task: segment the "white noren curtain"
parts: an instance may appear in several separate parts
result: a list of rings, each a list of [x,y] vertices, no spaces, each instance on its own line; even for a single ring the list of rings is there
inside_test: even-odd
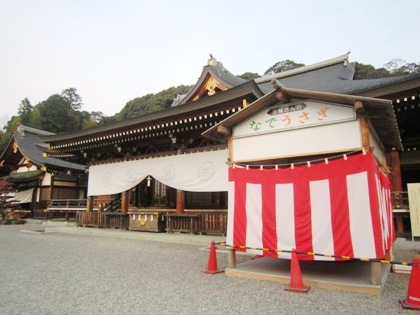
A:
[[[227,163],[228,154],[227,150],[220,150],[216,151],[211,151],[195,153],[188,153],[171,156],[137,160],[106,164],[91,166],[89,170],[88,196],[94,196],[120,193],[129,189],[137,185],[149,175],[166,185],[180,190],[198,192],[227,191],[228,173],[228,167]]]

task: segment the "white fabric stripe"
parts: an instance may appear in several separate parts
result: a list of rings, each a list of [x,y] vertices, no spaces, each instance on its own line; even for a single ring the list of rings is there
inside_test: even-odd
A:
[[[388,215],[388,203],[389,201],[388,196],[389,190],[381,186],[380,177],[379,179],[377,175],[376,178],[376,183],[378,188],[377,188],[380,193],[379,197],[380,203],[381,224],[382,230],[383,243],[383,247],[384,253],[386,250],[392,244],[387,244],[390,236],[390,232],[387,228],[391,226],[390,221]]]
[[[232,242],[234,241],[233,237],[234,231],[234,222],[235,202],[234,204],[235,198],[235,183],[233,182],[228,182],[228,209],[227,228],[226,243],[229,245],[236,245]],[[237,244],[240,245],[245,245],[243,244]]]
[[[379,177],[375,175],[375,179],[377,196],[379,203],[379,210],[380,222],[382,237],[383,237],[382,242],[382,250],[385,251],[388,231],[386,230],[387,222],[387,217],[385,205],[385,190],[382,188]]]
[[[347,189],[349,204],[350,230],[354,256],[357,258],[376,258],[375,243],[372,222],[370,205],[368,181],[367,172],[360,173],[347,176]]]
[[[295,233],[294,203],[294,199],[293,184],[277,184],[275,189],[276,197],[276,216],[277,238],[277,249],[284,250],[291,250],[296,248]],[[285,258],[290,259],[292,254],[288,253],[283,253],[279,252],[278,255],[279,258]]]
[[[262,186],[258,184],[246,184],[246,214],[247,218],[246,239],[246,243],[247,247],[261,248],[263,247],[262,240],[262,231],[263,227],[262,220]],[[260,250],[247,250],[247,252],[254,253],[258,255],[262,255],[264,251]]]
[[[333,233],[332,228],[330,193],[328,180],[310,181],[310,194],[311,210],[312,232],[312,236],[313,252],[321,254],[327,254],[334,255]],[[314,256],[314,260],[336,260],[330,257]]]

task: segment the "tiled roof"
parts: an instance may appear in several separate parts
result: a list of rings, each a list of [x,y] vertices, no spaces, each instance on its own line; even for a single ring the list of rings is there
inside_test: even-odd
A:
[[[62,168],[77,171],[84,171],[85,167],[81,165],[69,162],[59,159],[51,157],[45,156],[43,151],[39,148],[47,148],[47,144],[43,143],[40,137],[43,136],[54,135],[54,133],[43,131],[41,130],[20,125],[17,129],[13,136],[22,155],[29,160],[38,166],[38,167],[47,166],[51,168],[64,169]]]

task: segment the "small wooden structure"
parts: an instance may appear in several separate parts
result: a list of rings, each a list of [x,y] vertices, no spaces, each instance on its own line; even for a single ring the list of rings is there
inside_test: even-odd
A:
[[[166,229],[166,223],[165,212],[151,211],[147,211],[144,209],[137,210],[132,210],[128,211],[129,218],[129,230],[134,231],[160,232],[164,232]]]
[[[242,174],[230,187],[238,186],[237,190],[229,190],[229,198],[234,199],[229,203],[241,209],[229,208],[227,244],[231,247],[228,273],[237,274],[236,267],[235,249],[245,248],[258,254],[286,258],[282,251],[293,250],[289,248],[269,247],[281,244],[293,244],[306,249],[302,259],[313,260],[330,260],[326,258],[310,256],[311,251],[319,253],[318,248],[325,248],[325,243],[334,242],[334,246],[327,246],[334,252],[324,253],[326,257],[337,256],[336,247],[342,237],[348,234],[339,232],[333,239],[320,239],[321,235],[328,237],[333,235],[316,230],[316,228],[336,231],[325,222],[337,226],[334,218],[307,217],[318,213],[328,215],[327,208],[332,207],[334,196],[330,196],[326,180],[293,184],[307,192],[310,196],[292,189],[288,180],[277,178],[285,185],[276,186],[275,200],[271,202],[269,183],[274,179],[273,172],[284,168],[292,168],[302,164],[310,169],[312,163],[324,163],[328,165],[328,160],[358,151],[370,151],[384,172],[388,174],[387,157],[390,151],[402,149],[395,118],[390,101],[370,98],[285,88],[274,80],[276,90],[253,103],[240,112],[221,122],[204,133],[208,137],[222,140],[227,137],[230,166],[247,170],[255,167],[254,178],[267,176],[266,181],[262,178],[260,186],[252,179],[249,185],[241,182]],[[388,203],[385,207],[374,211],[381,211],[388,225],[380,236],[388,251],[386,257],[376,257],[378,251],[364,251],[366,240],[353,245],[353,250],[362,253],[368,253],[370,258],[390,259],[390,254],[392,239],[392,215],[389,197],[384,197],[383,201]],[[386,275],[378,262],[371,262],[369,280],[372,285],[380,287]],[[308,212],[291,215],[283,211],[293,211],[293,203],[301,205],[294,195],[313,203],[313,209],[309,204]],[[367,203],[368,217],[358,209],[357,213],[361,214],[360,226],[368,227],[363,220],[370,217],[369,201]],[[354,225],[350,237],[365,233]],[[321,192],[326,197],[315,201],[313,194]],[[309,191],[309,185],[321,185],[322,191],[316,186]],[[245,200],[239,200],[243,194],[247,194]],[[283,176],[291,176],[292,183],[294,175],[287,175],[284,171]],[[382,222],[376,221],[377,226],[382,226]],[[339,225],[346,226],[345,222],[340,221]],[[282,236],[286,229],[290,234]],[[256,196],[255,201],[251,198],[254,192]],[[254,220],[263,220],[255,225]],[[376,234],[371,241],[375,243]],[[342,239],[343,243],[352,241]],[[267,173],[261,172],[267,167]],[[287,174],[304,174],[300,172]],[[314,178],[325,178],[321,175]]]

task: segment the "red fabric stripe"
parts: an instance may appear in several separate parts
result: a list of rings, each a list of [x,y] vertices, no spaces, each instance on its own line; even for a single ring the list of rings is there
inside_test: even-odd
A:
[[[294,175],[296,176],[294,183],[295,209],[295,231],[296,251],[307,252],[313,252],[312,239],[312,225],[311,214],[310,195],[309,182],[307,177],[308,167],[305,166],[298,169]],[[300,255],[299,258],[306,260],[313,260],[314,256]]]
[[[236,172],[232,172],[232,176],[234,177],[235,185],[234,215],[234,227],[233,238],[234,246],[246,246],[246,228],[247,224],[246,207],[245,203],[246,201],[246,185],[247,183],[246,178],[241,178],[243,174],[240,172],[241,170],[236,169]]]
[[[275,180],[276,174],[269,170],[265,170],[264,176],[259,177],[266,180],[263,180],[262,193],[263,202],[262,215],[263,229],[262,242],[264,248],[273,249],[277,249],[277,243],[276,226],[275,224],[276,220],[275,205],[276,207],[275,190]],[[277,257],[277,253],[270,251],[264,251],[265,256]]]
[[[341,174],[341,175],[330,178],[331,211],[334,249],[334,255],[339,256],[346,256],[353,257],[354,255],[351,239],[350,225],[348,201],[346,186],[346,177]]]

